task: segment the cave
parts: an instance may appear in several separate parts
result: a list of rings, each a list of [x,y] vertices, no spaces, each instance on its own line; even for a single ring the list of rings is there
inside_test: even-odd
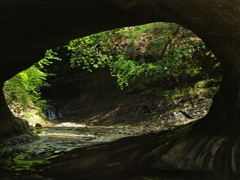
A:
[[[57,180],[66,178],[71,174],[76,174],[75,179],[94,179],[94,174],[98,174],[95,179],[112,175],[116,178],[123,174],[140,171],[144,168],[157,170],[214,172],[220,176],[225,173],[229,173],[237,177],[240,172],[238,159],[239,155],[239,138],[240,98],[239,94],[240,88],[239,84],[240,74],[240,56],[238,48],[240,36],[239,29],[240,1],[236,0],[232,1],[223,0],[218,2],[207,0],[192,1],[188,0],[171,0],[167,1],[161,0],[82,0],[56,1],[38,0],[34,1],[24,0],[2,0],[0,8],[0,28],[1,84],[19,72],[27,68],[44,56],[45,50],[67,44],[70,40],[106,30],[127,26],[139,25],[154,22],[175,22],[191,30],[199,36],[213,52],[220,62],[223,68],[224,76],[221,87],[213,98],[213,103],[208,114],[197,122],[187,126],[182,127],[170,132],[163,132],[154,136],[146,136],[121,140],[110,145],[99,147],[99,151],[83,149],[73,158],[66,164],[50,168],[40,174],[49,178],[51,172],[56,172]],[[1,90],[0,103],[0,131],[2,139],[29,133],[29,128],[27,122],[13,116],[7,105]],[[114,147],[122,146],[126,147],[115,152]],[[62,158],[54,162],[61,164],[66,159]],[[127,154],[129,156],[123,160],[121,158]],[[122,162],[115,166],[115,162]]]

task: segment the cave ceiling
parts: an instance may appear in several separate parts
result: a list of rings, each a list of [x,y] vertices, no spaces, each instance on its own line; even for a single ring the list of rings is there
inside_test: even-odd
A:
[[[43,57],[45,50],[67,44],[70,40],[106,30],[120,27],[144,24],[157,21],[174,22],[178,23],[192,30],[202,38],[210,47],[215,45],[211,40],[219,41],[219,44],[225,43],[232,44],[237,43],[240,39],[240,34],[235,31],[240,29],[239,16],[240,18],[240,0],[230,0],[213,1],[211,0],[150,0],[0,0],[0,48],[1,62],[0,70],[1,74],[0,81],[3,82],[17,73],[32,65]],[[224,36],[228,38],[221,38]]]

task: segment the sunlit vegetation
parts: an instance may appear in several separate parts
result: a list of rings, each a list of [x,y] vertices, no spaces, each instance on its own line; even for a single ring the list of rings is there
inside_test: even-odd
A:
[[[53,63],[49,60],[56,59],[60,60],[55,55],[57,54],[52,51],[53,50],[48,50],[45,55],[45,58],[44,58],[29,68],[19,73],[4,83],[4,92],[6,99],[7,102],[10,107],[10,108],[14,114],[19,116],[24,115],[23,112],[25,112],[29,109],[43,108],[41,109],[48,108],[47,101],[43,99],[41,99],[40,87],[45,86],[49,86],[49,85],[46,81],[46,77],[53,74],[46,73],[44,69],[44,67]]]
[[[130,84],[134,85],[129,89],[140,88],[145,93],[153,92],[158,94],[163,92],[156,92],[152,84],[160,86],[174,87],[186,82],[195,81],[197,89],[201,83],[206,84],[208,82],[215,82],[214,78],[221,78],[221,69],[220,64],[211,51],[205,45],[202,40],[193,33],[177,24],[171,23],[150,23],[152,24],[130,27],[120,28],[99,33],[73,40],[63,48],[68,48],[68,56],[71,62],[72,67],[80,66],[84,69],[92,71],[96,68],[105,67],[109,67],[112,76],[116,77],[119,85],[121,89],[127,88]],[[47,102],[41,99],[40,87],[50,85],[45,82],[47,76],[52,75],[47,73],[44,68],[52,63],[52,59],[60,60],[57,53],[49,49],[46,53],[45,58],[38,62],[28,69],[18,74],[14,77],[6,82],[4,88],[5,95],[8,103],[14,111],[19,112],[28,107],[36,107],[47,108]],[[171,93],[183,94],[183,91],[176,88]],[[194,94],[198,90],[189,88],[188,91]]]
[[[194,79],[210,79],[212,74],[216,75],[221,71],[220,64],[209,49],[205,45],[202,40],[190,31],[181,27],[177,24],[169,23],[152,23],[152,24],[116,29],[88,36],[71,41],[67,47],[70,52],[72,67],[81,66],[90,70],[91,71],[95,68],[107,66],[110,68],[112,76],[117,76],[119,86],[123,89],[124,87],[129,85],[129,81],[137,80],[144,84],[149,81],[154,82],[158,82],[163,85],[168,86],[174,85]]]

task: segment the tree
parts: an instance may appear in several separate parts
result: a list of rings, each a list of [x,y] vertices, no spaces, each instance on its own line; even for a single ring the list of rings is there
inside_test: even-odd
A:
[[[16,1],[6,1],[2,0],[0,11],[1,22],[0,33],[1,62],[0,71],[2,74],[0,81],[2,83],[17,73],[37,62],[44,53],[45,49],[49,49],[66,44],[70,40],[105,30],[126,26],[143,24],[153,22],[175,22],[191,30],[199,36],[213,52],[221,63],[224,71],[224,76],[221,87],[213,100],[213,104],[208,115],[193,126],[193,129],[190,134],[191,126],[187,128],[185,136],[179,136],[173,132],[160,136],[162,140],[164,136],[172,137],[166,142],[161,142],[169,145],[163,146],[159,145],[155,150],[154,162],[151,166],[162,169],[204,170],[219,171],[221,170],[239,173],[239,162],[235,161],[239,156],[238,144],[239,136],[240,85],[240,53],[239,49],[240,45],[240,35],[239,31],[240,27],[239,19],[240,15],[239,0],[223,0],[219,1],[205,0],[150,0],[146,1],[140,0],[130,0],[126,1],[120,0],[79,0],[68,1],[58,0],[51,1],[51,7],[46,8],[49,2],[45,0],[40,2]],[[27,126],[21,125],[17,126],[12,123],[15,119],[7,107],[3,94],[1,92],[0,97],[0,122],[4,124],[10,123],[12,127],[17,127],[11,132],[19,131]],[[28,8],[27,12],[22,6]],[[148,147],[148,142],[144,144]],[[77,165],[80,169],[82,165]],[[207,169],[203,168],[206,164]],[[108,166],[104,166],[103,170]],[[98,157],[93,155],[91,157]]]
[[[70,52],[68,54],[70,57],[71,67],[80,66],[84,69],[91,71],[95,68],[107,66],[111,70],[111,75],[116,77],[119,85],[121,89],[128,85],[129,81],[133,81],[136,79],[143,84],[146,76],[151,76],[152,79],[158,79],[159,82],[166,85],[170,85],[191,79],[197,76],[202,77],[206,77],[206,73],[201,66],[203,64],[201,59],[209,58],[204,63],[208,64],[213,68],[209,72],[213,70],[216,63],[217,63],[216,59],[201,40],[196,35],[177,24],[171,23],[163,23],[159,22],[139,26],[120,28],[99,33],[73,40],[66,46]],[[198,59],[194,58],[198,55]]]
[[[53,75],[55,74],[46,73],[44,69],[46,65],[52,64],[51,60],[55,59],[56,60],[62,60],[55,55],[58,54],[52,51],[54,50],[47,50],[45,54],[45,57],[38,62],[29,68],[19,73],[7,81],[5,82],[3,90],[6,97],[7,103],[11,108],[12,105],[12,111],[16,114],[23,113],[26,109],[30,108],[34,108],[38,107],[44,109],[48,107],[47,102],[47,101],[41,98],[40,88],[43,86],[49,86],[49,84],[45,81],[48,75]]]

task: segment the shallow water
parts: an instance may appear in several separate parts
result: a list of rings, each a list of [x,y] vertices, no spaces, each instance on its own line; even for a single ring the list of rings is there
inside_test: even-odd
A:
[[[0,163],[0,169],[1,167],[0,175],[2,179],[14,179],[18,176],[15,172],[27,171],[31,171],[31,166],[37,164],[43,164],[48,163],[48,159],[54,158],[60,155],[64,152],[66,152],[76,148],[84,147],[100,143],[109,142],[113,141],[120,138],[128,136],[128,135],[111,132],[114,128],[112,127],[92,127],[88,128],[82,127],[71,127],[47,127],[39,128],[35,129],[35,133],[37,133],[39,137],[36,141],[26,144],[9,147],[0,150],[0,154],[1,158]],[[15,170],[14,174],[10,173]],[[9,177],[13,175],[15,177]]]
[[[53,127],[43,127],[35,128],[34,132],[38,135],[38,139],[36,141],[26,144],[19,145],[5,148],[0,150],[0,179],[7,180],[14,179],[18,179],[23,174],[28,174],[33,170],[32,166],[39,164],[47,164],[51,158],[54,158],[64,153],[73,149],[78,148],[94,145],[96,144],[109,142],[128,136],[134,136],[137,131],[133,131],[132,133],[125,132],[126,126],[121,127],[107,126],[89,126],[87,127],[84,125],[68,122],[56,125]],[[170,128],[177,126],[185,121],[177,119],[173,121],[167,121],[160,126]],[[160,127],[157,131],[161,131]],[[115,130],[123,129],[119,131],[115,131]]]

